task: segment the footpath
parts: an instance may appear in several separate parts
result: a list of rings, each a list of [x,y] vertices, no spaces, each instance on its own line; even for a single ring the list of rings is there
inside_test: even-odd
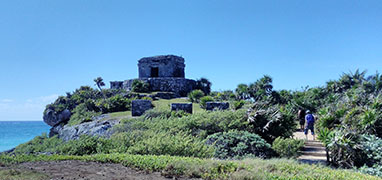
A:
[[[306,141],[305,142],[303,149],[301,153],[301,156],[298,157],[297,160],[304,163],[313,164],[322,164],[326,165],[327,164],[327,160],[325,148],[324,146],[320,141],[316,140],[312,141],[313,137],[309,132],[308,136],[308,140],[305,140],[305,139],[306,137],[304,133],[300,131],[299,132],[295,132],[293,135],[295,139],[302,139]]]

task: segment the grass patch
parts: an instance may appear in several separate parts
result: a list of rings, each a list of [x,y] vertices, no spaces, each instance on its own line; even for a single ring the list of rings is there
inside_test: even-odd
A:
[[[238,161],[207,159],[203,159],[188,157],[166,156],[142,155],[118,154],[95,154],[97,155],[75,156],[53,155],[49,156],[45,155],[24,155],[12,156],[0,155],[0,162],[6,164],[35,161],[77,160],[116,163],[120,163],[125,166],[147,171],[156,171],[160,172],[167,177],[183,177],[192,178],[215,179],[282,179],[289,180],[318,179],[329,180],[333,179],[346,180],[376,180],[381,179],[377,177],[359,173],[351,170],[333,169],[319,165],[313,165],[301,164],[293,160],[281,159],[261,160],[263,159],[247,159]]]
[[[111,118],[126,117],[131,117],[132,113],[131,111],[124,111],[120,112],[116,112],[107,114],[110,115]]]
[[[191,102],[187,100],[189,99],[181,98],[178,98],[174,99],[166,100],[168,99],[162,99],[154,101],[153,102],[155,108],[162,109],[170,109],[172,103],[189,103]],[[193,113],[195,113],[204,112],[205,110],[201,108],[199,104],[197,103],[192,103],[193,105]]]

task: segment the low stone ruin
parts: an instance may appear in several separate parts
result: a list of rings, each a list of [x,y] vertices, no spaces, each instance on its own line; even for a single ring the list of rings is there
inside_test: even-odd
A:
[[[132,116],[140,116],[144,114],[145,112],[146,111],[153,108],[153,106],[150,100],[133,100],[132,103]]]
[[[207,102],[206,105],[206,110],[207,110],[211,111],[216,109],[217,110],[225,110],[229,108],[229,103],[227,102]]]
[[[192,105],[192,103],[172,103],[171,106],[171,111],[182,111],[192,114],[193,110]]]

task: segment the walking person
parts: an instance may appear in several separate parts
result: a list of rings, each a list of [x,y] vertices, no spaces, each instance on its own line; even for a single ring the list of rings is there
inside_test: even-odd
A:
[[[308,140],[308,131],[311,130],[311,134],[313,135],[313,140],[315,140],[314,128],[315,118],[312,113],[308,110],[307,109],[305,119],[306,121],[305,130],[304,132],[306,136],[306,140]]]
[[[299,121],[301,132],[303,132],[305,127],[305,111],[303,109],[299,109],[298,112],[297,117]]]

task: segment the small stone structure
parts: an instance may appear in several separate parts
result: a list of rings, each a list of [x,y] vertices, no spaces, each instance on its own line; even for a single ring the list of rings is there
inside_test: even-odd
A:
[[[221,110],[225,110],[229,108],[229,103],[227,102],[207,102],[206,105],[206,110],[212,111],[212,110],[216,109]]]
[[[146,111],[152,108],[153,108],[153,106],[150,100],[133,100],[132,103],[132,116],[140,116],[144,114],[145,112]]]
[[[181,110],[188,113],[192,114],[193,110],[192,105],[192,103],[172,103],[171,106],[171,111],[179,111]]]
[[[185,66],[184,62],[184,58],[178,56],[170,55],[165,55],[167,56],[163,56],[145,57],[143,58],[138,61],[139,74],[139,78],[148,78],[165,77],[184,78],[185,76],[184,70]]]
[[[190,92],[195,89],[196,85],[196,80],[186,79],[185,76],[185,67],[184,58],[178,56],[170,55],[161,55],[163,56],[144,57],[138,61],[139,78],[122,81],[111,81],[110,84],[111,89],[122,89],[131,90],[131,87],[134,80],[141,80],[146,82],[150,84],[150,91],[171,92],[175,93],[177,97],[185,97]]]

